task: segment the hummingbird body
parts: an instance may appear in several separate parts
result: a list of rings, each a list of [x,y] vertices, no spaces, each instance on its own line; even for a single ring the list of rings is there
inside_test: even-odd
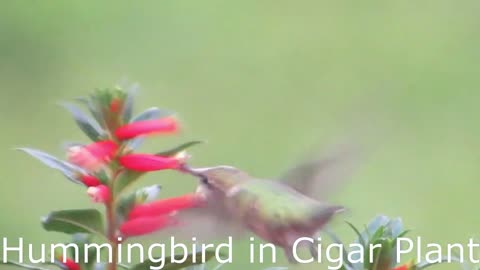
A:
[[[293,259],[292,248],[295,241],[301,237],[313,237],[332,217],[336,213],[342,210],[342,206],[334,206],[323,203],[306,196],[292,188],[279,182],[252,178],[245,172],[229,166],[219,166],[215,167],[195,169],[187,168],[188,172],[200,178],[201,182],[197,191],[205,200],[208,206],[212,208],[216,213],[241,225],[267,241],[283,248],[289,260]]]

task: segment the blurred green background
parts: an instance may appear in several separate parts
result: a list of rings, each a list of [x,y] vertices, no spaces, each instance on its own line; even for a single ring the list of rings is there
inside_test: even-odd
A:
[[[12,149],[19,146],[37,147],[59,156],[64,155],[60,146],[63,141],[87,141],[66,113],[57,105],[58,101],[85,95],[95,88],[112,86],[124,80],[141,83],[136,112],[152,105],[177,110],[186,128],[180,138],[154,137],[142,150],[152,152],[188,139],[206,139],[209,143],[192,150],[195,165],[231,164],[262,177],[275,177],[314,146],[327,146],[348,139],[365,141],[370,151],[349,185],[330,199],[352,209],[345,218],[361,226],[379,213],[402,217],[407,226],[427,242],[447,243],[452,242],[466,243],[469,237],[479,236],[480,224],[477,195],[480,188],[480,124],[478,118],[480,111],[480,26],[478,1],[242,1],[220,1],[2,1],[0,9],[0,100],[2,132],[0,136],[0,179],[2,183],[0,237],[21,237],[34,244],[64,241],[69,238],[60,234],[43,232],[39,219],[51,210],[87,207],[90,203],[83,189],[64,180],[60,174],[44,167],[37,161]],[[196,183],[187,177],[164,172],[149,175],[141,184],[162,183],[165,197],[191,191]],[[239,248],[234,254],[234,263],[224,269],[244,269],[248,252]],[[337,229],[346,241],[354,237],[342,223],[338,222]],[[452,265],[438,269],[458,269]],[[319,268],[314,265],[302,267],[308,269]],[[265,268],[257,264],[250,269]]]

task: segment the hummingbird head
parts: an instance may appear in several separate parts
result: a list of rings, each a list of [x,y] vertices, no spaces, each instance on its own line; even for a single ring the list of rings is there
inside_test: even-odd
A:
[[[184,165],[183,171],[188,173],[198,178],[199,178],[201,185],[209,189],[214,189],[226,192],[236,185],[244,180],[248,179],[248,174],[234,167],[228,166],[220,166],[201,168],[192,168]]]

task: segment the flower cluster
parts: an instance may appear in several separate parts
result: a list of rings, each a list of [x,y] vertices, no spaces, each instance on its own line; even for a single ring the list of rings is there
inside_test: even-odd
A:
[[[92,142],[85,144],[74,144],[67,147],[65,161],[39,150],[28,148],[19,148],[47,165],[59,171],[73,182],[86,187],[86,192],[93,203],[102,203],[105,207],[105,218],[107,223],[104,228],[100,213],[96,210],[88,209],[81,213],[89,217],[79,219],[79,210],[63,210],[50,213],[43,221],[44,228],[56,227],[53,230],[71,234],[76,233],[93,233],[102,234],[113,246],[118,245],[118,238],[126,238],[148,234],[170,226],[179,225],[176,214],[180,211],[201,206],[201,199],[195,193],[164,199],[157,199],[160,189],[158,185],[141,189],[125,194],[128,187],[147,172],[179,169],[188,158],[184,150],[200,141],[191,141],[168,150],[153,154],[135,152],[145,138],[154,135],[169,135],[179,133],[180,127],[178,119],[169,111],[153,107],[132,118],[134,94],[135,90],[125,91],[118,89],[97,90],[87,98],[81,98],[76,100],[86,106],[90,115],[73,103],[62,104],[72,115],[76,123]],[[68,258],[58,258],[60,266],[70,270],[78,270],[80,266]],[[66,222],[60,226],[51,226],[58,221],[59,214]],[[67,221],[74,220],[82,225],[74,228]]]

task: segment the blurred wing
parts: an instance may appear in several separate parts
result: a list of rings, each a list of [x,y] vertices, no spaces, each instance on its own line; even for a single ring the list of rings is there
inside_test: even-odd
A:
[[[217,241],[225,242],[229,237],[236,238],[244,237],[246,231],[241,222],[229,211],[225,208],[225,204],[222,202],[222,198],[209,199],[206,206],[199,208],[195,208],[181,211],[176,214],[179,222],[179,226],[174,226],[170,228],[161,230],[153,235],[153,237],[161,239],[166,239],[173,236],[177,239],[180,239],[186,241],[191,241],[193,237],[200,243],[209,243]],[[151,238],[152,234],[148,237]]]
[[[358,148],[345,145],[326,155],[315,155],[296,165],[281,176],[279,180],[301,193],[318,200],[322,200],[335,191],[351,176],[358,162]]]

